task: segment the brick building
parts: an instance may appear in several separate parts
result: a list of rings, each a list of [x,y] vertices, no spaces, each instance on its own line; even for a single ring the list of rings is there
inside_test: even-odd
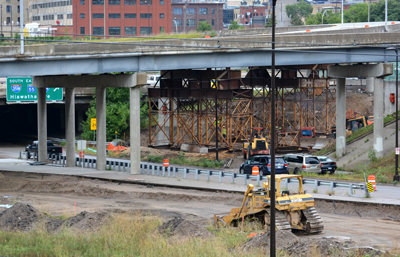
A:
[[[74,29],[78,34],[87,35],[102,35],[111,36],[125,36],[150,35],[171,32],[171,0],[73,0],[73,19]]]
[[[235,19],[236,18],[239,24],[241,24],[247,27],[263,27],[266,23],[267,22],[269,17],[268,14],[269,14],[269,10],[267,6],[263,5],[241,5],[238,12],[237,11]]]
[[[172,19],[171,23],[173,32],[187,32],[196,30],[198,26],[200,21],[208,21],[208,24],[212,25],[213,31],[219,30],[223,30],[223,11],[224,3],[185,3],[181,2],[177,3],[172,2]],[[186,23],[183,22],[186,17]],[[184,11],[186,8],[186,13]]]

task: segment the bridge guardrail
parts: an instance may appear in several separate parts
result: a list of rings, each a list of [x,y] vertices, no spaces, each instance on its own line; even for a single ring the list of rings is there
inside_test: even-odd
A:
[[[141,174],[146,175],[169,177],[176,177],[176,173],[183,173],[183,178],[186,179],[188,174],[195,174],[195,180],[199,180],[199,176],[207,176],[207,181],[210,181],[210,176],[218,176],[219,180],[219,183],[222,183],[222,178],[227,177],[231,178],[231,183],[234,184],[236,179],[243,179],[243,184],[247,185],[249,180],[256,180],[256,185],[260,185],[260,182],[267,177],[266,176],[256,175],[241,174],[233,172],[217,171],[203,169],[187,168],[174,167],[172,166],[167,168],[160,164],[145,162],[140,163]],[[364,197],[368,194],[367,188],[365,184],[358,184],[341,182],[327,181],[323,181],[303,178],[303,185],[314,185],[314,190],[317,191],[319,186],[326,186],[330,187],[330,193],[334,194],[334,188],[349,188],[349,196],[360,197]],[[106,169],[121,172],[130,172],[130,162],[125,161],[106,160]],[[83,168],[97,168],[96,159],[75,157],[75,165],[81,167],[83,164]],[[53,165],[65,166],[66,156],[53,155],[49,156],[48,154],[48,158],[51,159]],[[289,183],[298,183],[298,179],[285,179],[284,182],[287,189]],[[354,190],[363,190],[366,195],[356,195]]]

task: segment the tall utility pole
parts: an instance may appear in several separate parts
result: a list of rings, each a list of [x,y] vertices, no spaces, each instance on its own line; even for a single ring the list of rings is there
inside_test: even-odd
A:
[[[1,31],[0,36],[3,36],[3,28],[2,13],[2,5],[0,5],[0,9],[1,15],[0,19],[1,21]]]
[[[341,24],[343,24],[343,14],[344,12],[343,7],[344,9],[343,4],[344,0],[342,0],[341,7]]]
[[[13,35],[13,29],[12,31],[13,27],[13,23],[12,14],[13,9],[12,11],[12,6],[10,6],[11,12],[11,24],[10,22],[11,28],[11,38],[13,37],[12,33]]]
[[[184,34],[186,34],[186,14],[187,4],[185,1],[185,4],[183,8],[184,16],[184,22],[183,20],[184,24]]]
[[[24,11],[23,5],[23,1],[24,0],[20,1],[20,43],[21,51],[21,55],[24,54],[24,42],[23,38],[24,40],[23,33],[24,35],[23,30],[23,9]]]
[[[75,33],[74,34],[76,38],[77,33],[78,35],[77,24],[77,12],[78,14],[77,9],[77,5],[75,5],[76,14],[75,17],[76,15],[75,29]]]
[[[104,42],[106,42],[106,36],[105,38],[106,32],[106,9],[105,4],[106,6],[106,0],[102,0],[104,1],[104,27],[103,31],[104,37]]]
[[[385,0],[385,31],[387,32],[388,31],[387,22],[387,8],[388,10],[387,4],[387,0]]]
[[[276,0],[272,0],[273,5],[272,8],[272,49],[271,58],[272,56],[271,65],[271,71],[272,75],[271,80],[271,148],[270,152],[271,156],[271,183],[270,187],[271,189],[271,193],[270,200],[271,198],[270,212],[271,216],[270,217],[270,257],[276,257],[275,235],[276,230],[275,225],[275,193],[276,195],[275,188],[275,136],[276,138],[275,131],[275,24]]]
[[[88,0],[89,8],[89,31],[90,41],[91,39],[92,31],[92,27],[91,22],[92,18],[91,9],[91,5],[92,5],[90,0]]]

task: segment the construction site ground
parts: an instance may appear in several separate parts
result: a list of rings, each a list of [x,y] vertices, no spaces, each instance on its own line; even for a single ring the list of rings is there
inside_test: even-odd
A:
[[[92,212],[110,212],[136,210],[152,213],[163,217],[166,221],[175,217],[181,217],[198,225],[204,227],[212,222],[214,214],[227,212],[232,208],[240,206],[245,188],[243,184],[220,183],[212,181],[196,180],[191,176],[187,179],[162,177],[145,175],[133,175],[121,172],[109,171],[100,171],[89,169],[73,168],[46,166],[32,166],[23,161],[3,159],[0,163],[0,204],[14,204],[18,202],[27,203],[38,209],[54,216],[65,215],[74,215],[74,207],[76,202],[77,214],[83,211]],[[329,195],[323,192],[317,194],[311,193],[316,200],[316,207],[324,222],[325,228],[322,234],[308,236],[297,234],[301,237],[317,238],[325,236],[340,236],[349,237],[359,245],[384,249],[397,247],[397,239],[400,235],[397,227],[400,220],[400,200],[398,198],[400,187],[378,186],[378,191],[370,198],[361,198],[351,197],[345,194]],[[384,195],[391,194],[392,198],[387,199]]]

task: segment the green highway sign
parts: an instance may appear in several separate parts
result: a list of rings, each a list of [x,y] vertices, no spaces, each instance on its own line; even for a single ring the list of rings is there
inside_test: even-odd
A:
[[[33,101],[37,101],[37,90],[32,84],[32,77],[7,77],[7,93],[6,100],[12,102]],[[63,101],[63,88],[46,88],[46,101]]]

